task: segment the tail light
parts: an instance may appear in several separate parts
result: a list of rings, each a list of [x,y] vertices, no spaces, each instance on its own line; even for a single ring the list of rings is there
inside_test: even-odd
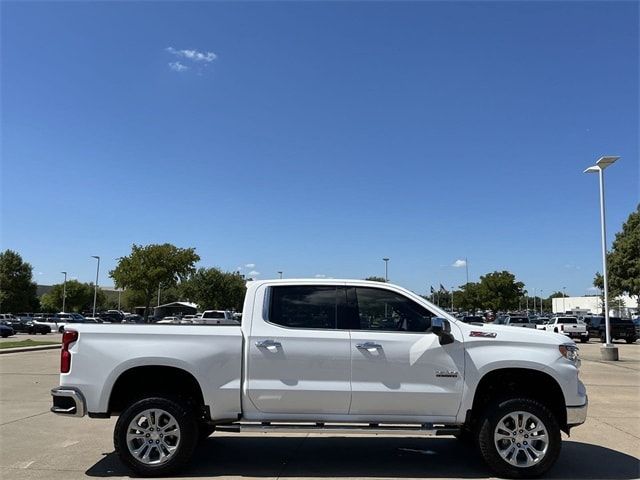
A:
[[[69,373],[71,366],[71,354],[69,350],[70,345],[75,342],[78,338],[78,332],[74,330],[65,330],[63,334],[62,341],[60,373]]]

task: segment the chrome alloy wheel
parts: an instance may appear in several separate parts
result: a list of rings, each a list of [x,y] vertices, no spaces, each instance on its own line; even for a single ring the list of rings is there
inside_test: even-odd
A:
[[[503,460],[516,467],[525,468],[538,464],[544,458],[549,446],[549,437],[546,427],[540,419],[531,413],[520,411],[515,411],[504,416],[497,424],[494,431],[494,440],[497,451]]]
[[[159,409],[150,409],[142,412],[135,416],[128,426],[126,437],[127,447],[132,456],[142,463],[152,465],[164,463],[173,457],[180,443],[180,428],[175,418],[165,410]]]

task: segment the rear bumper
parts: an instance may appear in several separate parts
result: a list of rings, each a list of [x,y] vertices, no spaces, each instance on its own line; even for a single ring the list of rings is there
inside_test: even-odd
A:
[[[575,407],[576,406],[566,407],[567,415],[567,426],[572,427],[577,426],[583,424],[586,420],[587,416],[588,404],[588,398],[584,405]]]
[[[84,397],[80,391],[72,387],[58,387],[51,390],[53,404],[50,411],[58,415],[83,417],[86,413],[86,403]]]

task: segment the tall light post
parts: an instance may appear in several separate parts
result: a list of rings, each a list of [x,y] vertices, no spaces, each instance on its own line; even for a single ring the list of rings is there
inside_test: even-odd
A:
[[[617,347],[611,344],[610,331],[610,325],[608,299],[608,284],[607,261],[606,255],[607,251],[606,240],[605,196],[604,189],[604,170],[609,166],[616,162],[620,157],[616,156],[604,156],[597,160],[596,164],[587,168],[583,173],[598,173],[599,177],[600,210],[601,230],[601,243],[603,270],[604,302],[605,323],[606,343],[601,348],[601,356],[603,360],[617,361],[619,359]]]
[[[540,314],[542,317],[543,313],[543,297],[542,293],[543,291],[541,288],[540,293]],[[535,309],[534,312],[535,314]]]
[[[534,294],[533,301],[533,310],[536,311],[536,288],[533,289]]]
[[[386,257],[382,259],[385,263],[385,282],[388,282],[388,264],[389,258]]]
[[[66,288],[67,276],[67,272],[63,270],[62,274],[64,274],[63,293],[63,299],[62,308],[62,312],[65,312],[66,304]]]
[[[283,277],[283,271],[278,271],[277,273],[279,274],[279,278],[282,279]]]
[[[96,278],[94,287],[94,291],[93,312],[93,316],[95,319],[96,313],[97,292],[98,286],[99,270],[100,264],[100,257],[98,256],[92,256],[92,258],[97,259],[97,263]]]
[[[122,289],[118,289],[118,310],[121,311],[121,297]]]
[[[565,302],[566,294],[566,287],[564,286],[562,287],[563,297],[563,313],[566,313],[566,306]]]

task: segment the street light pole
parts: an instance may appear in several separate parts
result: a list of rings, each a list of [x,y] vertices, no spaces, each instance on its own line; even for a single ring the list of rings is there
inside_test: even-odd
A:
[[[563,313],[566,313],[566,306],[565,302],[566,294],[566,287],[563,286],[562,288],[563,292]]]
[[[121,297],[122,289],[118,289],[118,309],[120,312],[121,308]]]
[[[386,257],[382,259],[385,263],[385,282],[389,283],[388,282],[388,264],[389,258]]]
[[[606,234],[605,198],[604,187],[604,169],[611,165],[621,157],[615,156],[603,156],[595,163],[597,164],[588,168],[583,173],[599,173],[600,210],[601,230],[601,243],[603,270],[604,304],[606,344],[601,347],[601,355],[603,360],[617,361],[619,359],[617,347],[611,344],[608,293],[608,284]]]
[[[94,291],[93,312],[93,316],[95,319],[96,313],[97,292],[98,286],[99,270],[100,264],[100,257],[98,256],[93,256],[91,257],[97,259],[97,263],[96,278],[94,287]]]
[[[276,272],[279,274],[279,278],[282,279],[283,277],[283,272],[281,271]]]
[[[66,287],[67,277],[67,273],[66,271],[62,272],[60,272],[64,274],[63,293],[63,297],[62,310],[63,314],[65,312],[66,304]]]
[[[542,317],[543,311],[543,296],[542,294],[543,290],[541,288],[540,293],[540,313]],[[535,314],[535,309],[534,312]]]

